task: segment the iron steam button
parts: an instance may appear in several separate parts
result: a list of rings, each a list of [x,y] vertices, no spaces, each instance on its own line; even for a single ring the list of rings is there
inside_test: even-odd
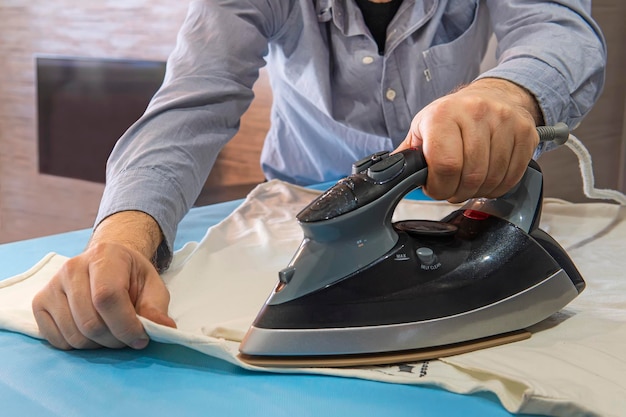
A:
[[[400,153],[396,153],[376,163],[368,168],[367,173],[368,176],[377,182],[385,182],[390,180],[397,176],[404,168],[405,159],[404,155]]]
[[[422,264],[427,265],[432,265],[437,262],[437,258],[432,249],[427,247],[421,247],[416,250],[416,253]]]
[[[389,151],[379,151],[360,160],[353,163],[352,168],[352,174],[356,174],[364,171],[374,164],[385,158],[389,156]]]

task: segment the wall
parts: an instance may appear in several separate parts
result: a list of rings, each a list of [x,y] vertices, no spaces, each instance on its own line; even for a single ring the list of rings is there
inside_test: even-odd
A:
[[[176,0],[57,0],[53,2],[8,0],[0,0],[0,75],[0,211],[0,243],[77,229],[91,226],[103,188],[102,184],[38,174],[37,169],[36,101],[33,54],[39,53],[81,56],[164,60],[174,46],[177,31],[186,13],[187,2]],[[586,143],[593,155],[598,186],[607,188],[626,187],[626,136],[624,123],[626,88],[623,69],[626,65],[626,3],[621,0],[594,0],[593,14],[602,27],[609,43],[609,60],[605,90],[597,106],[574,133]],[[258,96],[243,120],[241,131],[222,153],[217,166],[207,183],[208,194],[218,185],[242,185],[241,193],[263,178],[258,165],[258,153],[266,127],[271,96],[265,73],[254,88]],[[576,157],[563,147],[544,156],[539,161],[545,173],[547,195],[578,201],[583,201]]]
[[[626,80],[623,75],[626,63],[626,3],[622,0],[594,0],[592,4],[592,15],[601,27],[608,45],[608,57],[605,86],[601,96],[593,109],[573,133],[582,141],[589,150],[593,158],[596,187],[626,190],[626,116]],[[539,161],[544,173],[546,195],[573,201],[587,201],[582,192],[582,182],[578,167],[578,159],[565,146],[542,156]]]
[[[41,1],[0,0],[0,75],[0,196],[0,243],[88,227],[92,225],[103,188],[102,184],[38,174],[37,154],[36,101],[34,55],[38,53],[75,56],[165,60],[175,44],[177,32],[185,16],[188,2],[177,0],[69,0]],[[266,124],[270,96],[268,92],[255,106],[251,115],[246,115],[241,131],[233,145],[224,150],[220,162],[208,183],[214,184],[253,183],[263,179],[258,163],[247,163],[249,159],[256,160],[263,134],[257,123]],[[258,88],[270,90],[264,76],[258,84]]]

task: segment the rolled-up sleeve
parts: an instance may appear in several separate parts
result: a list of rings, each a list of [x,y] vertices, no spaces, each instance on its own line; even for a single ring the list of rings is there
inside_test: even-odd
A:
[[[582,0],[536,1],[507,1],[493,0],[488,3],[495,35],[498,41],[497,56],[498,63],[496,67],[482,74],[478,78],[491,77],[507,79],[525,88],[535,96],[543,114],[544,122],[549,125],[564,121],[572,128],[578,125],[596,101],[603,87],[606,58],[606,45],[600,29],[590,16],[591,2]]]

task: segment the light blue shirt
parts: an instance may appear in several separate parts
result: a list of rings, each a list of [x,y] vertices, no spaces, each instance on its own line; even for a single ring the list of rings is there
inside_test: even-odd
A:
[[[388,29],[384,56],[379,56],[377,46],[364,23],[361,13],[353,0],[209,0],[192,2],[167,66],[165,80],[143,116],[122,137],[112,153],[107,168],[107,182],[96,224],[109,215],[122,210],[139,210],[148,213],[158,222],[166,238],[159,250],[159,266],[168,264],[177,225],[195,201],[222,146],[238,131],[240,118],[253,98],[252,88],[261,67],[267,64],[273,95],[270,129],[260,159],[265,176],[304,185],[334,180],[349,174],[352,162],[377,151],[394,149],[406,136],[412,119],[426,104],[479,77],[499,77],[515,82],[535,94],[547,125],[563,121],[574,127],[590,109],[602,89],[606,51],[601,32],[589,15],[591,1],[577,0],[542,1],[488,0],[404,0]],[[498,66],[480,75],[479,68],[492,32],[498,37]]]

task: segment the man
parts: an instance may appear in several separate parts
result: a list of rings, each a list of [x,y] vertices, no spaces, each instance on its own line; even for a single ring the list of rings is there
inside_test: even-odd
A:
[[[458,202],[474,196],[499,197],[518,182],[532,156],[540,154],[535,126],[563,121],[574,127],[594,104],[603,83],[605,50],[601,33],[589,16],[589,0],[534,1],[374,0],[244,0],[193,1],[168,65],[165,81],[143,117],[119,140],[107,166],[107,184],[91,241],[84,253],[70,260],[33,301],[33,310],[41,331],[51,344],[62,349],[130,346],[141,350],[149,340],[135,314],[169,326],[176,326],[167,313],[169,295],[156,270],[168,267],[177,225],[199,193],[218,152],[237,130],[239,119],[253,98],[251,89],[266,58],[274,96],[271,125],[261,158],[265,176],[307,185],[346,176],[352,162],[376,151],[421,146],[430,168],[425,191],[434,198]],[[480,76],[477,71],[492,30],[498,39],[499,64]]]

